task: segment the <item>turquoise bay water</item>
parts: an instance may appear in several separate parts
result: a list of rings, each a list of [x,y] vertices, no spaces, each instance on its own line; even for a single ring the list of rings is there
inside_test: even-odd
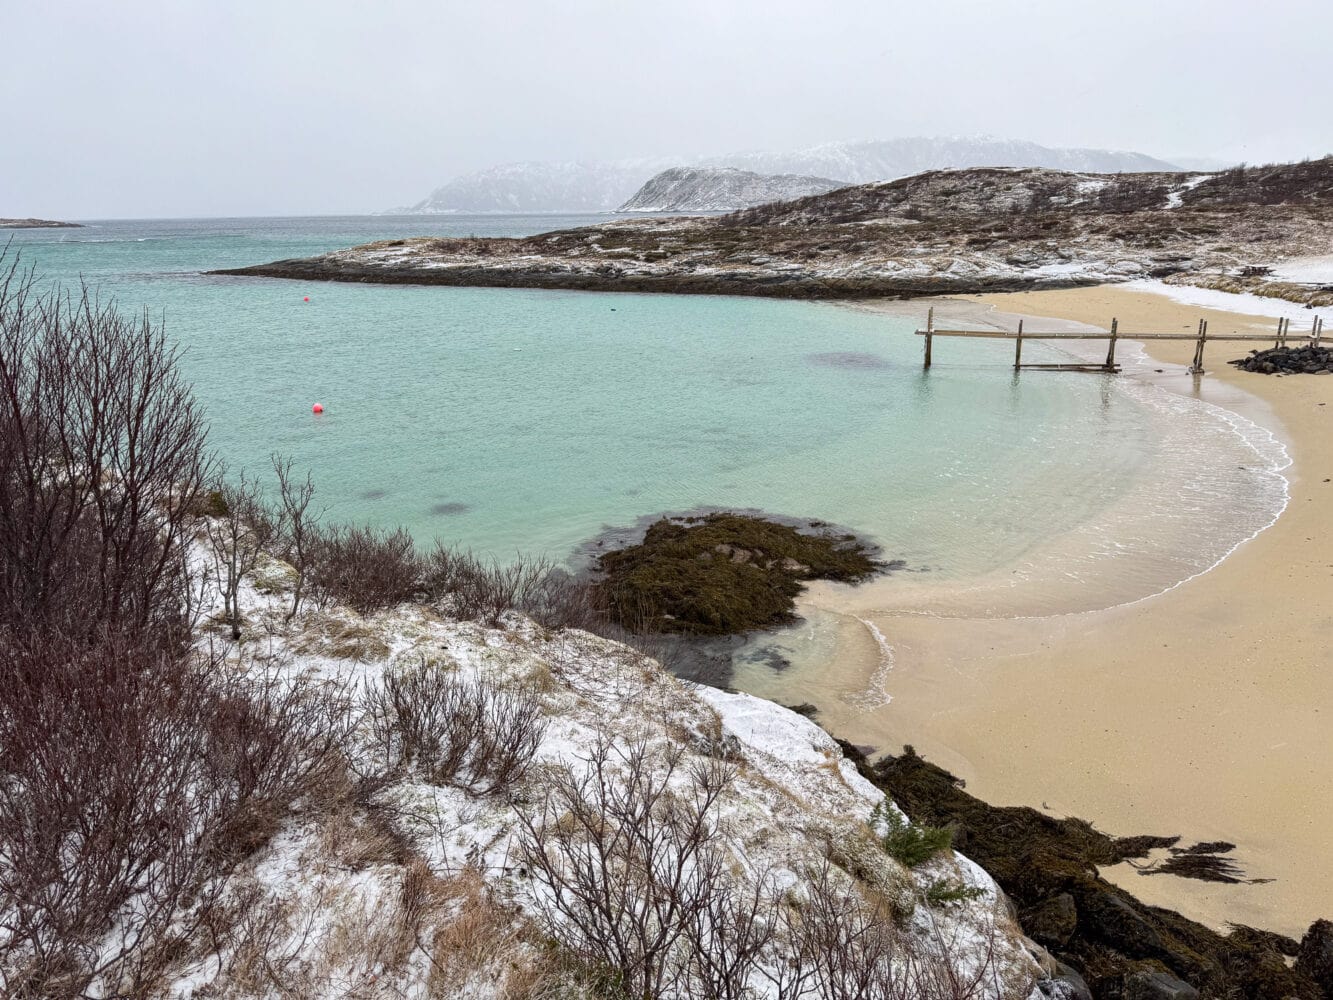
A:
[[[598,531],[656,513],[705,505],[753,508],[834,522],[872,536],[892,556],[951,577],[981,574],[1016,562],[1054,535],[1085,533],[1079,559],[1141,560],[1145,574],[1187,576],[1219,553],[1191,551],[1160,567],[1162,533],[1145,529],[1141,540],[1116,517],[1126,504],[1159,501],[1188,511],[1192,525],[1214,518],[1234,545],[1246,524],[1278,502],[1276,482],[1253,471],[1272,458],[1209,409],[1101,376],[1013,375],[1005,342],[969,342],[956,361],[922,372],[915,323],[831,305],[754,299],[307,283],[203,275],[203,270],[311,254],[372,239],[429,234],[518,235],[592,221],[575,217],[375,218],[101,222],[84,229],[19,232],[13,246],[48,279],[87,280],[126,307],[165,315],[168,332],[184,346],[184,366],[211,419],[211,442],[233,469],[261,470],[276,451],[311,469],[330,519],[406,525],[422,542],[436,537],[504,557],[518,550],[563,558]],[[1184,467],[1176,458],[1184,447],[1209,455]]]

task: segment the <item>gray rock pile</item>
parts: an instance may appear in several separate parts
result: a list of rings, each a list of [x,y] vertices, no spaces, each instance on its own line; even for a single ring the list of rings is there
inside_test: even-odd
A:
[[[1333,371],[1333,349],[1326,347],[1305,346],[1301,347],[1277,347],[1261,351],[1252,351],[1248,357],[1229,362],[1243,370],[1265,374],[1319,374]]]

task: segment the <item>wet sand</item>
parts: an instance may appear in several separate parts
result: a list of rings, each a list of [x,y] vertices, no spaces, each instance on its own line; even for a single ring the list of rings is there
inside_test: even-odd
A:
[[[1210,571],[1156,597],[1107,610],[1049,617],[967,619],[895,612],[890,590],[822,585],[809,590],[802,609],[840,622],[827,678],[778,678],[765,696],[818,703],[823,724],[836,733],[889,751],[905,743],[966,780],[969,791],[995,804],[1023,804],[1088,819],[1110,834],[1180,834],[1185,842],[1225,840],[1238,844],[1233,857],[1260,884],[1218,885],[1165,876],[1146,877],[1126,864],[1103,873],[1148,903],[1170,907],[1219,929],[1232,921],[1298,935],[1317,917],[1333,917],[1333,520],[1333,376],[1262,377],[1224,364],[1260,344],[1212,344],[1206,354],[1207,375],[1200,380],[1185,373],[1194,345],[1155,342],[1135,368],[1135,376],[1230,407],[1280,435],[1291,454],[1289,507],[1276,521]],[[937,304],[940,319],[1011,328],[1019,316],[1054,317],[1104,328],[1117,315],[1121,331],[1190,331],[1206,316],[1212,333],[1272,328],[1275,321],[1177,304],[1159,295],[1105,285],[1097,288],[945,300]],[[878,671],[893,701],[875,706],[849,693],[874,686]],[[869,307],[916,315],[926,308],[920,301]],[[881,650],[871,625],[892,645],[892,667],[886,678]],[[939,341],[946,349],[966,357],[966,341]],[[1033,377],[1088,377],[1034,372]]]

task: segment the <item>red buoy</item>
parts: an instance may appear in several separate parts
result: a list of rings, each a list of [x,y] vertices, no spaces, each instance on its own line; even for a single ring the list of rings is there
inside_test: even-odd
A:
[[[310,300],[308,296],[307,296],[302,300],[305,302],[309,302]]]
[[[312,412],[316,414],[322,414],[324,407],[319,403],[315,403],[312,407]]]

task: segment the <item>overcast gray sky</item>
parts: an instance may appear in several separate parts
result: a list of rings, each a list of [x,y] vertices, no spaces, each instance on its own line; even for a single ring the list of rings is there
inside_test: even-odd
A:
[[[597,0],[450,2],[446,0],[82,0],[0,0],[0,214],[76,218],[367,212],[416,201],[454,174],[519,159],[594,159],[796,148],[830,140],[981,132],[1049,144],[1129,149],[1164,157],[1194,154],[1259,162],[1333,152],[1333,4],[1327,0],[991,1],[678,0],[668,3]]]

